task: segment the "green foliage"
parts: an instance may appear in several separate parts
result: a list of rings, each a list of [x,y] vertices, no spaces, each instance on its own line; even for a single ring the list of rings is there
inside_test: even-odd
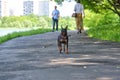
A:
[[[82,4],[83,4],[85,8],[93,11],[97,13],[104,13],[108,11],[113,11],[115,15],[116,13],[120,18],[120,0],[80,0]],[[65,0],[54,0],[58,3],[63,3],[61,2]],[[74,0],[76,1],[78,0]]]
[[[89,28],[88,33],[89,36],[92,37],[104,40],[108,40],[120,42],[120,25],[119,20],[118,22],[119,17],[111,12],[107,12],[107,13],[103,15],[104,14],[96,14],[92,12],[88,11],[85,11],[87,16],[84,20],[84,25]]]
[[[102,14],[97,14],[91,11],[87,10],[85,12],[87,17],[84,19],[84,25],[87,27],[95,27],[104,25],[115,24],[119,23],[119,17],[111,12],[108,12],[105,14],[106,13]]]
[[[46,16],[42,16],[38,18],[40,19],[38,20],[40,24],[36,26],[39,26],[43,28],[50,28],[52,23],[51,18],[50,18]]]
[[[0,28],[32,28],[36,27],[43,28],[52,28],[52,19],[50,17],[46,16],[40,16],[32,15],[33,14],[26,16],[16,16],[4,17],[0,19],[0,25],[1,23]],[[61,17],[59,20],[59,29],[61,25],[63,26],[68,25],[69,27],[69,29],[75,29],[72,27],[75,27],[75,22],[74,18],[68,17]]]
[[[65,0],[53,0],[55,1],[59,4],[60,4]]]
[[[67,24],[68,26],[69,31],[70,30],[74,30],[76,28],[75,19],[70,17],[62,17],[64,18],[60,18],[59,23],[59,28],[62,28],[60,26],[66,27]]]
[[[13,28],[24,28],[37,27],[47,27],[51,25],[49,24],[47,24],[49,20],[49,23],[51,19],[49,17],[45,18],[47,17],[41,17],[31,14],[32,15],[24,16],[16,16],[2,17],[0,20],[0,28],[8,28],[6,27]]]
[[[111,11],[115,13],[113,14],[117,14],[120,18],[120,1],[118,0],[81,0],[81,1],[87,10],[88,9],[89,9],[95,12],[100,13],[104,13],[108,11]]]

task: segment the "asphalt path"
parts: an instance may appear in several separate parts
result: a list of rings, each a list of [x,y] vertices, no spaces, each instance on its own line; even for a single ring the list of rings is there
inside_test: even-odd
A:
[[[57,46],[57,38],[60,33],[61,32],[50,32],[42,34],[35,35],[22,37],[16,38],[8,41],[2,44],[0,44],[0,80],[120,80],[120,43],[116,42],[98,40],[98,39],[89,38],[86,33],[86,32],[79,34],[78,35],[76,31],[68,31],[68,35],[72,35],[69,38],[69,54],[62,52],[61,55],[58,51]]]

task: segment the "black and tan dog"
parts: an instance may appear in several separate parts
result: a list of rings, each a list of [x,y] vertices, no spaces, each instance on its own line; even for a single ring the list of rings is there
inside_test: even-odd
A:
[[[61,32],[59,36],[58,37],[58,49],[61,54],[62,49],[63,49],[66,54],[68,54],[68,37],[67,32],[68,24],[64,29],[61,25]],[[64,48],[62,48],[62,47],[63,47]]]

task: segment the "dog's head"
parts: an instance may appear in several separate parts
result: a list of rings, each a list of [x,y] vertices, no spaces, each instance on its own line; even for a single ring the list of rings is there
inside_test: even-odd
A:
[[[66,36],[67,36],[67,32],[68,24],[64,29],[61,25],[61,35]]]

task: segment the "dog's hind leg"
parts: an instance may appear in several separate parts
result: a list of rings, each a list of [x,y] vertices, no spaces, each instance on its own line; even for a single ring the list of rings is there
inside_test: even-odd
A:
[[[69,40],[67,35],[66,47],[66,54],[68,54],[68,42]]]

